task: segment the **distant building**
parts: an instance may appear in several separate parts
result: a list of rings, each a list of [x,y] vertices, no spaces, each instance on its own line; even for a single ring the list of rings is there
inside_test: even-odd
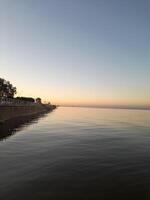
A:
[[[15,99],[26,102],[29,102],[34,103],[35,102],[34,98],[30,97],[16,97]]]

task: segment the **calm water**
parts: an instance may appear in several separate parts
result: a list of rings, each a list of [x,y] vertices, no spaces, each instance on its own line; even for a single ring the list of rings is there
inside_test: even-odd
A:
[[[14,134],[0,140],[0,200],[54,200],[61,199],[68,200],[107,199],[128,200],[132,199],[150,200],[150,111],[125,110],[80,108],[64,108],[62,107],[32,122],[17,128],[15,132],[11,130]]]

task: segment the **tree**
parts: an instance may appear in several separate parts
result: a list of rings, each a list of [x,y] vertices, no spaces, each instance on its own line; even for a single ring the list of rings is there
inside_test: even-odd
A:
[[[5,80],[5,79],[0,78],[0,97],[2,97],[13,98],[14,96],[17,92],[16,86],[15,88],[10,82]]]
[[[37,103],[41,104],[42,102],[41,98],[37,97],[39,98],[36,98],[36,103]]]

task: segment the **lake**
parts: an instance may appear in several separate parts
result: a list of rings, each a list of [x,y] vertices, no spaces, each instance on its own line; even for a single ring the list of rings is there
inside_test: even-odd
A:
[[[97,199],[106,200],[131,200],[135,199],[146,200],[150,200],[150,111],[139,110],[82,108],[60,107],[54,111],[27,122],[15,128],[7,130],[1,129],[0,134],[4,136],[0,138],[0,200],[55,200],[59,199],[68,200],[93,200]]]

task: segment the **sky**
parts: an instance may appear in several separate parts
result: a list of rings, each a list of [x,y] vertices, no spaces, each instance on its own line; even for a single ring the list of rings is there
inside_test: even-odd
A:
[[[51,0],[0,0],[0,76],[13,83],[17,88],[18,96],[27,96],[40,97],[45,101],[49,101],[56,104],[67,105],[150,105],[150,22],[150,1],[148,0]]]

